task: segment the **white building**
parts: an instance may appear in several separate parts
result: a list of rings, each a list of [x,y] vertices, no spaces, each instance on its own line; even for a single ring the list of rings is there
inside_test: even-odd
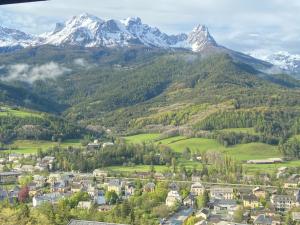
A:
[[[170,191],[168,194],[168,195],[166,199],[166,204],[168,207],[172,207],[176,205],[177,204],[181,204],[182,202],[182,198],[178,192],[179,191]]]
[[[205,187],[200,183],[198,182],[191,185],[191,194],[195,196],[197,196],[202,195],[205,191]]]
[[[44,203],[48,202],[52,204],[58,203],[57,202],[61,199],[65,197],[62,194],[58,193],[54,193],[56,192],[52,193],[51,193],[40,196],[34,196],[32,200],[33,206],[34,207],[36,207],[43,204]]]
[[[233,188],[221,187],[219,187],[215,186],[210,189],[210,197],[213,199],[233,199],[234,197],[234,193]]]

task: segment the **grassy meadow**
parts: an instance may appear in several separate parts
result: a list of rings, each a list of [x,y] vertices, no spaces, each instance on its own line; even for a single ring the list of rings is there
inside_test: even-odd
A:
[[[61,143],[48,141],[42,141],[24,140],[17,140],[10,145],[10,148],[13,150],[7,150],[3,152],[16,153],[30,154],[34,154],[39,150],[37,149],[45,150],[59,145],[60,146],[66,148],[70,146],[75,147],[80,147],[81,145],[80,140],[67,140]]]
[[[240,144],[233,146],[225,147],[219,143],[215,139],[197,138],[188,138],[180,136],[173,137],[164,139],[157,141],[160,135],[156,134],[142,134],[138,135],[135,135],[123,138],[129,143],[133,143],[136,144],[146,142],[152,142],[155,144],[167,146],[171,148],[178,153],[182,152],[185,148],[189,148],[193,152],[197,151],[202,152],[217,151],[232,157],[233,158],[244,163],[244,168],[248,171],[252,173],[256,171],[274,171],[278,168],[282,166],[300,166],[300,161],[293,161],[279,164],[259,165],[250,165],[245,163],[247,160],[256,159],[265,159],[275,157],[280,157],[282,156],[278,150],[277,146],[270,145],[262,143],[254,143]],[[194,162],[182,159],[178,163],[187,167],[187,168],[200,167],[202,165],[198,162]],[[255,133],[254,129],[250,128],[243,128],[241,129],[226,129],[226,131],[244,132]],[[127,170],[135,171],[135,169],[141,170],[142,167],[138,166],[137,167],[127,168],[123,169],[129,171]],[[149,170],[148,166],[147,168],[143,168],[145,171]]]

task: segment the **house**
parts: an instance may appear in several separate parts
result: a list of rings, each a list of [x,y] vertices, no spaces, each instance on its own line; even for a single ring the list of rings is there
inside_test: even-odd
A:
[[[125,185],[125,196],[130,196],[134,195],[134,193],[136,189],[135,190],[135,185],[133,183],[129,183]]]
[[[253,189],[252,192],[257,198],[266,198],[267,193],[266,192],[266,191],[259,187],[257,187]]]
[[[59,182],[55,182],[51,184],[51,191],[54,192],[59,192],[63,193],[67,192],[70,188],[69,187],[66,183],[65,181],[57,181]],[[79,191],[74,191],[74,190],[73,188],[73,193],[75,193]]]
[[[154,192],[155,191],[155,187],[156,187],[155,183],[151,182],[147,183],[146,186],[145,184],[143,188],[144,192]]]
[[[277,211],[285,211],[297,206],[296,200],[295,196],[285,195],[272,195],[271,198],[271,202],[274,207]]]
[[[0,175],[0,184],[10,184],[15,183],[17,182],[19,177],[22,174],[18,172],[1,172]]]
[[[36,163],[36,164],[34,168],[36,171],[40,171],[41,172],[49,170],[48,169],[48,167],[42,163],[38,163],[40,162]]]
[[[86,191],[89,195],[90,197],[94,197],[97,193],[98,191],[96,187],[91,184],[85,185],[87,184],[83,184],[84,188],[85,191],[86,189]]]
[[[104,191],[100,190],[101,191],[97,191],[96,195],[94,197],[94,202],[98,205],[104,205],[106,204],[105,195]]]
[[[35,169],[33,165],[22,165],[20,169],[20,172],[31,173],[32,173],[36,170]]]
[[[93,176],[99,178],[106,178],[108,176],[108,172],[103,170],[97,169],[96,168],[93,172]]]
[[[292,217],[293,221],[298,222],[300,222],[300,212],[292,212]]]
[[[44,187],[46,183],[46,178],[45,176],[37,175],[33,175],[33,180],[37,185],[39,187]]]
[[[283,186],[285,187],[283,188],[297,188],[299,183],[297,182],[299,181],[288,181],[286,182],[285,182]]]
[[[207,208],[203,208],[200,210],[195,214],[196,218],[201,218],[207,220],[209,218],[210,214],[210,210]]]
[[[190,207],[194,206],[195,201],[195,197],[192,195],[188,195],[183,201],[184,206],[189,206]]]
[[[78,220],[71,220],[68,225],[126,225],[124,224],[117,224],[113,223],[99,222],[90,221]]]
[[[36,195],[37,194],[37,190],[38,190],[37,186],[35,182],[31,182],[27,184],[27,186],[29,190],[29,195],[32,196]]]
[[[45,156],[41,161],[40,166],[42,167],[40,168],[45,168],[51,170],[53,169],[53,166],[56,160],[55,157],[49,156]]]
[[[243,205],[245,207],[250,208],[252,209],[261,207],[261,203],[259,201],[258,197],[253,194],[242,195]]]
[[[213,199],[233,199],[234,197],[234,192],[233,188],[223,187],[219,187],[215,186],[210,189],[210,197]]]
[[[112,179],[114,180],[110,180],[108,184],[108,191],[110,192],[114,191],[115,192],[119,195],[121,194],[122,189],[120,181],[117,179]]]
[[[71,192],[73,193],[77,193],[82,191],[83,189],[82,184],[80,183],[72,183],[71,188]]]
[[[236,201],[232,199],[214,199],[210,204],[213,208],[215,214],[221,214],[225,212],[232,215],[234,212],[235,211],[237,210],[238,206]]]
[[[101,147],[101,143],[100,145],[99,140],[94,140],[94,142],[90,143],[88,143],[87,148],[89,150],[97,150]]]
[[[182,198],[178,192],[179,191],[170,191],[168,194],[168,195],[166,199],[166,204],[168,207],[172,207],[176,205],[177,204],[181,204],[182,202]]]
[[[294,174],[290,176],[284,184],[284,188],[294,188],[298,187],[298,186],[300,179],[300,175],[298,174]]]
[[[201,183],[197,182],[198,183],[193,183],[191,186],[191,191],[190,191],[192,195],[196,196],[203,195],[204,191],[205,193],[205,188]]]
[[[93,205],[94,204],[90,201],[79,201],[78,205],[77,206],[78,208],[85,209],[91,209]]]
[[[109,147],[114,146],[114,143],[110,142],[107,142],[103,143],[102,147],[105,148]]]
[[[57,203],[60,199],[64,198],[64,195],[63,195],[59,193],[54,193],[56,192],[53,193],[45,194],[41,196],[34,196],[32,200],[33,206],[34,207],[36,207],[43,204],[43,203],[48,202],[52,204],[53,204]]]
[[[257,216],[253,222],[254,225],[272,225],[272,221],[271,217],[268,216],[264,214],[261,214]]]

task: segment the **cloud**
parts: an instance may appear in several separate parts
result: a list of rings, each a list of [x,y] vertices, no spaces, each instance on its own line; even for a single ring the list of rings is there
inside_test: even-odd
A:
[[[1,78],[1,80],[6,81],[16,81],[16,80],[30,83],[34,83],[35,81],[42,80],[51,79],[55,79],[58,77],[70,72],[71,70],[65,67],[53,62],[50,62],[50,63],[34,66],[26,64],[18,64],[7,66],[8,74],[7,76]]]
[[[81,67],[88,69],[92,68],[94,65],[89,63],[86,59],[82,58],[76,58],[78,59],[74,59],[74,61],[73,61],[76,66]]]

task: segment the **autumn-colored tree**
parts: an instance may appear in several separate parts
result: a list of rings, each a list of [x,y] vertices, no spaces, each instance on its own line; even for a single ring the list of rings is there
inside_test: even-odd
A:
[[[29,197],[29,190],[28,186],[25,186],[21,188],[18,195],[18,201],[21,202],[25,202]]]

